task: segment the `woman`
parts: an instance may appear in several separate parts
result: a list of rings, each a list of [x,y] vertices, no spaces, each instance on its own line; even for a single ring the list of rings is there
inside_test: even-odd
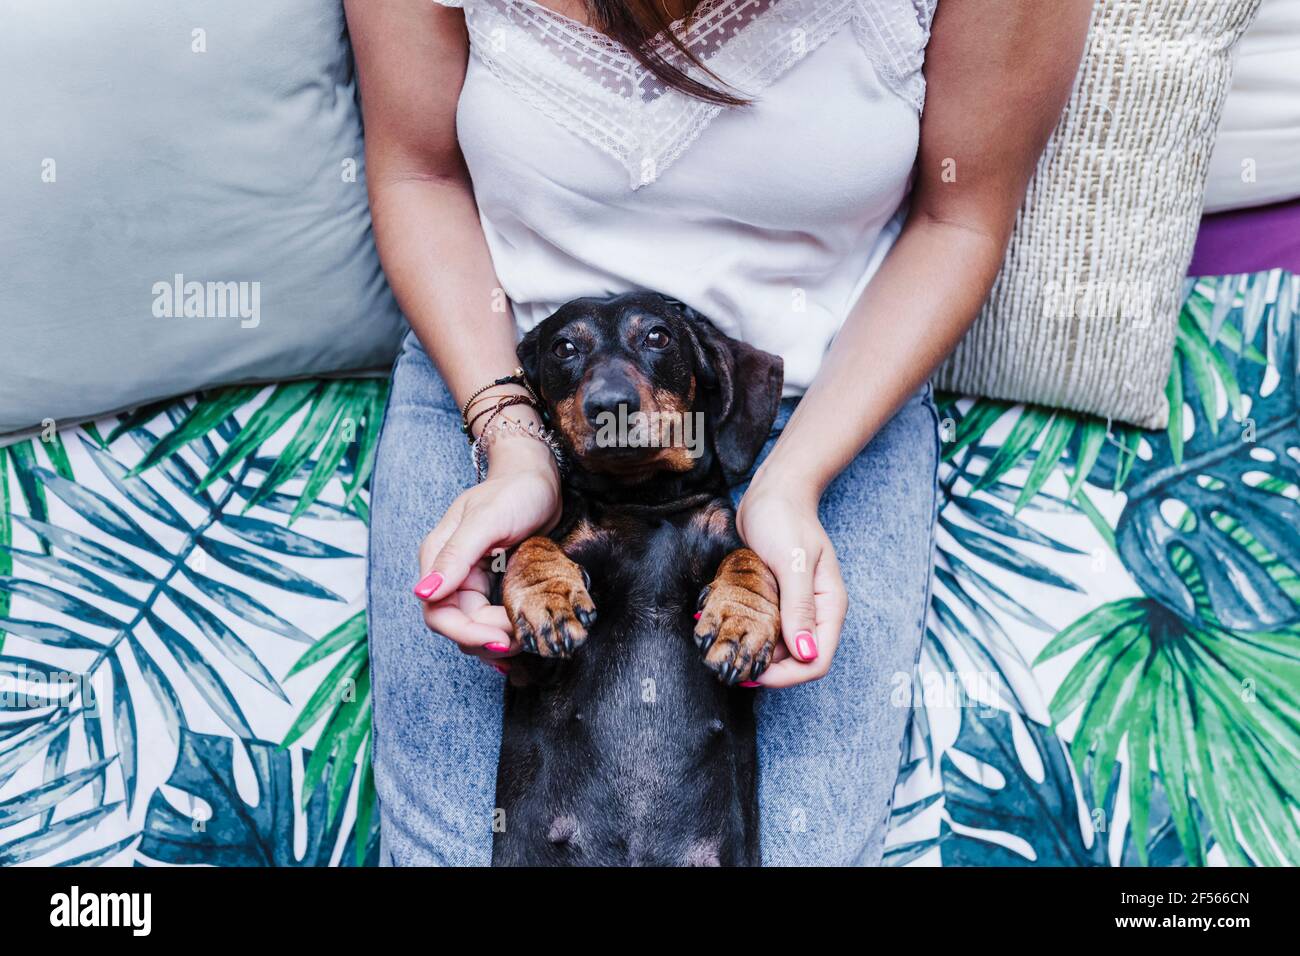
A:
[[[1047,16],[1039,0],[899,0],[464,0],[348,0],[347,9],[366,117],[368,180],[378,245],[387,276],[413,328],[396,367],[374,484],[370,586],[375,765],[386,864],[486,864],[490,855],[503,671],[520,650],[503,609],[489,604],[489,562],[504,549],[557,521],[559,479],[549,448],[522,430],[498,433],[489,448],[486,480],[473,486],[460,407],[482,388],[491,402],[523,389],[493,382],[514,370],[516,337],[570,298],[646,288],[683,300],[732,335],[784,357],[787,400],[752,480],[736,488],[738,532],[777,576],[786,654],[758,679],[763,862],[767,865],[879,863],[907,711],[890,700],[896,674],[910,675],[922,641],[931,558],[937,458],[936,419],[925,380],[972,321],[995,276],[1030,175],[1072,87],[1092,6],[1085,0],[1061,0]],[[521,424],[537,421],[524,401],[505,410]]]

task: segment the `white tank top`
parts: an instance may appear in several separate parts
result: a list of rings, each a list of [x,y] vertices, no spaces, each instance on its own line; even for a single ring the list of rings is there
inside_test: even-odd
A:
[[[524,332],[571,298],[648,288],[675,297],[712,319],[723,331],[785,358],[786,395],[801,394],[816,374],[827,346],[898,234],[911,181],[924,96],[923,61],[935,0],[705,0],[678,36],[715,74],[754,101],[744,108],[718,107],[666,88],[625,50],[601,33],[529,0],[437,0],[447,6],[464,6],[472,54],[458,108],[458,132],[496,272]]]

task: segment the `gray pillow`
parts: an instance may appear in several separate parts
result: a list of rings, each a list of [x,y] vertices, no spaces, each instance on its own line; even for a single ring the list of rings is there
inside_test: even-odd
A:
[[[364,177],[361,127],[341,0],[223,0],[218,4],[153,0],[0,0],[0,305],[0,435],[53,419],[60,424],[211,386],[385,367],[394,356],[404,324],[381,272],[372,240]]]

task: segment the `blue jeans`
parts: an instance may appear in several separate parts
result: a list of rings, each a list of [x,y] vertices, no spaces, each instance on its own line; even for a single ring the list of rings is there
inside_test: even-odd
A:
[[[819,515],[839,557],[850,603],[843,633],[830,673],[820,681],[788,689],[756,691],[760,772],[761,848],[764,865],[877,865],[881,860],[908,709],[890,692],[913,672],[923,637],[932,559],[938,453],[937,414],[927,385],[911,399],[832,483],[822,501]],[[500,742],[503,681],[499,675],[425,628],[418,600],[412,594],[420,542],[473,477],[457,406],[414,336],[409,333],[396,366],[373,482],[369,580],[369,612],[374,720],[374,771],[380,802],[383,863],[401,865],[485,865],[490,861],[496,770]],[[796,404],[785,400],[763,455],[767,454]],[[732,489],[737,501],[746,482]]]

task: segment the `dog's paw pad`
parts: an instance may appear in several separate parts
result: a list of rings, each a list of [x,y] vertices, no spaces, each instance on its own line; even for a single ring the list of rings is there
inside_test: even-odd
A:
[[[549,582],[526,589],[521,599],[512,602],[512,622],[525,650],[546,657],[568,657],[585,641],[596,618],[595,608],[584,587],[567,588],[560,582]]]
[[[596,619],[596,610],[589,594],[583,569],[557,551],[550,553],[540,552],[509,564],[502,586],[503,599],[512,624],[524,650],[544,657],[567,658],[582,645]]]
[[[703,655],[704,662],[726,685],[758,678],[770,663],[780,637],[779,610],[775,602],[750,590],[734,585],[713,585],[701,607],[694,633],[695,640]]]

